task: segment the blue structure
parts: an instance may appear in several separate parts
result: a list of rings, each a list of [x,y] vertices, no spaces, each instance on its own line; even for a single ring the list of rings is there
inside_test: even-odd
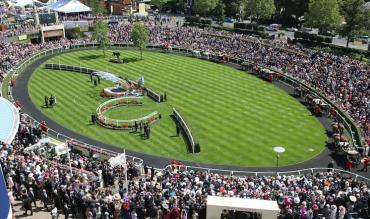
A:
[[[8,196],[8,192],[7,191],[3,173],[2,168],[0,168],[0,200],[1,198],[0,205],[0,218],[3,219],[12,219],[13,217],[12,211],[10,203]]]
[[[20,117],[19,119],[19,112],[17,108],[10,102],[7,99],[0,97],[0,141],[9,144],[12,142],[18,130]]]

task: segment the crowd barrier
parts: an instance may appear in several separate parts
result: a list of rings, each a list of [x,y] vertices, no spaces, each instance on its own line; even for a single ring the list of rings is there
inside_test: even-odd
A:
[[[138,106],[143,104],[142,97],[121,97],[119,98],[111,99],[103,103],[97,108],[96,113],[96,122],[103,126],[107,128],[116,129],[132,129],[140,123],[147,124],[151,125],[152,124],[160,119],[160,114],[156,111],[153,112],[143,117],[128,120],[124,120],[112,119],[106,116],[105,113],[110,110],[121,106],[136,105]]]
[[[359,129],[353,120],[334,103],[329,100],[322,94],[317,91],[313,88],[301,81],[295,79],[289,75],[284,73],[280,72],[281,78],[287,81],[298,84],[307,88],[324,99],[327,103],[336,108],[340,115],[340,117],[343,121],[351,138],[352,144],[358,148],[363,148],[363,142],[361,138],[361,133]],[[40,58],[49,55],[60,53],[65,51],[78,50],[86,48],[93,48],[99,45],[92,43],[87,44],[79,44],[47,50],[36,53],[32,55],[28,58],[24,60],[9,71],[3,84],[7,82],[10,78],[16,77],[19,73],[31,63]],[[241,171],[221,170],[211,169],[209,170],[224,172],[233,173],[261,175],[262,174],[270,174],[267,172],[251,172]],[[305,171],[319,171],[328,170],[325,168],[310,168],[310,169],[291,171],[293,172],[279,172],[278,174],[294,174],[300,174]],[[178,53],[183,55],[192,56],[192,50],[180,48],[172,47],[171,53]],[[53,130],[50,130],[50,134],[58,139],[73,140],[69,137],[59,133]],[[123,44],[114,43],[110,45],[113,48],[132,48],[132,44]],[[237,58],[231,58],[229,61],[238,65],[242,65],[245,61],[245,60]],[[206,59],[210,58],[216,61],[219,61],[220,54],[210,54],[209,57],[200,57]],[[147,49],[160,49],[163,47],[160,45],[149,45]],[[10,89],[4,96],[13,101],[13,98]],[[352,173],[347,173],[353,175],[357,178],[361,178],[368,179],[359,175]],[[192,168],[207,169],[205,168],[194,167],[188,166],[188,168]],[[205,53],[204,50],[200,52]],[[344,171],[342,170],[336,170],[339,171]]]
[[[200,151],[200,146],[198,142],[196,142],[188,126],[183,118],[175,108],[173,108],[173,115],[177,122],[181,127],[185,134],[188,141],[189,149],[188,151],[192,153],[199,153]]]
[[[147,94],[147,96],[151,97],[153,100],[159,103],[162,102],[162,98],[163,99],[160,94],[159,94],[148,88],[146,88]]]

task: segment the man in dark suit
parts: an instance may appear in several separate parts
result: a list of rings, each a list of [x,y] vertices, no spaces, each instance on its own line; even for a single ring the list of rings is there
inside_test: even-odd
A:
[[[36,199],[35,195],[33,191],[33,190],[32,186],[30,189],[29,187],[28,196],[32,202],[33,202],[35,207],[37,207],[36,203]]]
[[[24,215],[27,215],[27,212],[30,211],[31,211],[31,215],[33,215],[32,205],[32,201],[28,196],[26,192],[25,193],[24,192],[22,196],[23,202],[22,200],[23,207],[25,211]]]
[[[44,204],[44,207],[47,211],[48,209],[48,205],[47,207],[48,199],[48,195],[45,189],[43,189],[41,193],[41,194],[40,198],[43,204]]]

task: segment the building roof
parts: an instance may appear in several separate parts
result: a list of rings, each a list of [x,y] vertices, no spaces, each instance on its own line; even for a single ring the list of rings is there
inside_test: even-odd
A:
[[[77,0],[60,0],[56,2],[49,5],[48,8],[49,8],[54,11],[62,13],[71,13],[90,12],[91,10],[91,8],[85,5],[79,1]]]

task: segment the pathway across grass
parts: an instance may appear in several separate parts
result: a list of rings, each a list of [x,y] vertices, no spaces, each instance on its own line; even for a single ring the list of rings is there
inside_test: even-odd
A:
[[[293,164],[307,160],[321,152],[325,146],[326,136],[325,130],[316,118],[302,105],[282,90],[249,74],[226,66],[188,57],[150,52],[144,53],[144,59],[122,64],[113,64],[108,61],[110,57],[103,57],[101,51],[88,50],[63,54],[47,61],[47,63],[59,63],[86,67],[106,71],[135,81],[142,74],[145,79],[145,86],[161,93],[167,92],[168,102],[158,104],[146,97],[144,107],[123,107],[109,112],[110,116],[119,119],[129,119],[129,117],[137,117],[150,111],[158,111],[163,115],[163,119],[153,125],[150,139],[142,139],[139,134],[122,131],[109,130],[90,123],[90,116],[99,104],[107,100],[99,96],[100,90],[113,84],[103,80],[99,87],[94,87],[87,75],[63,71],[47,70],[41,65],[31,78],[28,89],[33,102],[48,116],[69,129],[98,140],[136,151],[183,160],[219,164],[251,166],[274,166],[276,161],[272,148],[277,145],[285,146],[286,151],[280,160],[281,165]],[[188,154],[183,139],[175,136],[175,125],[170,116],[172,107],[178,109],[187,121],[201,145],[201,154]],[[43,108],[44,96],[57,95],[57,106],[50,108]],[[140,55],[138,51],[121,51],[122,57],[132,60]]]

